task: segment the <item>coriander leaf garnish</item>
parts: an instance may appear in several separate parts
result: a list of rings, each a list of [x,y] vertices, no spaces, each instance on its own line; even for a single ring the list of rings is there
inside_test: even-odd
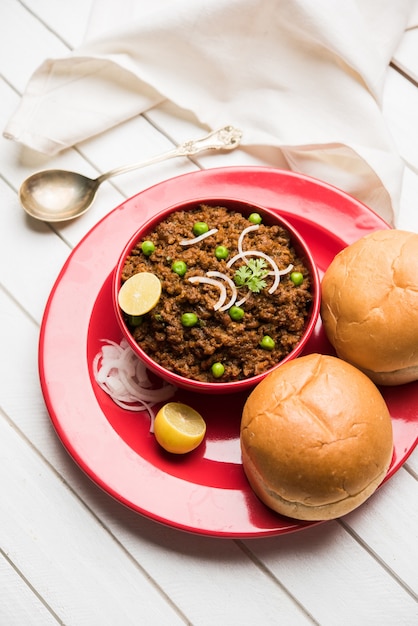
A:
[[[235,283],[238,287],[247,286],[252,292],[257,293],[261,291],[267,284],[264,278],[268,273],[266,268],[267,264],[264,259],[250,259],[247,264],[240,267],[236,272],[234,278]]]

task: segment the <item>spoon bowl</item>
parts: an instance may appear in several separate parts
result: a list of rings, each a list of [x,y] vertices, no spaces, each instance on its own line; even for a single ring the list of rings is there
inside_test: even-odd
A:
[[[192,156],[206,150],[231,150],[237,147],[240,143],[242,132],[231,126],[226,126],[199,139],[187,141],[171,151],[156,156],[146,161],[127,165],[114,169],[101,175],[94,180],[79,173],[56,169],[40,171],[28,177],[22,184],[19,191],[19,200],[24,210],[32,217],[41,221],[54,222],[60,222],[67,221],[80,216],[89,209],[95,198],[98,189],[102,182],[111,177],[168,159],[180,156]]]
[[[51,222],[66,221],[81,215],[89,209],[95,197],[100,184],[99,179],[91,179],[75,172],[52,169],[38,172],[27,178],[21,186],[19,192],[19,200],[28,214],[37,219]]]

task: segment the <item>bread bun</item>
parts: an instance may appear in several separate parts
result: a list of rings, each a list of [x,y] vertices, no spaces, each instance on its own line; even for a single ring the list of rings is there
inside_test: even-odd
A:
[[[325,273],[322,282],[322,296],[321,317],[326,334],[339,357],[355,365],[368,375],[376,384],[395,385],[409,382],[418,379],[418,234],[400,230],[381,230],[363,237],[337,254]]]
[[[333,356],[310,354],[284,364],[265,378],[251,393],[244,406],[240,432],[243,468],[250,484],[257,495],[267,506],[281,514],[301,520],[328,520],[342,516],[360,505],[375,491],[386,475],[392,458],[393,440],[391,419],[385,402],[378,389],[369,378],[353,366]]]

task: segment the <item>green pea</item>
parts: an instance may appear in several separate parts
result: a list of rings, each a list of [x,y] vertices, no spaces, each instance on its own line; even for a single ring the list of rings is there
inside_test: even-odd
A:
[[[140,325],[141,324],[143,320],[143,316],[139,315],[128,315],[127,318],[128,324],[133,327],[136,327]]]
[[[243,318],[245,313],[243,309],[240,307],[233,305],[229,310],[229,314],[232,320],[237,321],[241,321]]]
[[[227,259],[229,254],[229,251],[225,246],[221,245],[219,246],[217,246],[215,250],[215,256],[218,260]]]
[[[223,376],[225,369],[224,365],[220,362],[217,362],[212,364],[211,368],[212,374],[215,378],[219,378]]]
[[[181,277],[184,276],[187,270],[187,266],[185,262],[180,260],[177,260],[172,263],[171,267],[172,271]]]
[[[207,223],[203,222],[196,222],[193,227],[193,231],[194,235],[199,236],[207,232],[208,232],[209,228]]]
[[[303,282],[304,278],[302,273],[297,271],[295,271],[290,274],[290,278],[293,283],[297,286],[301,285]]]
[[[141,248],[142,251],[145,256],[150,256],[155,250],[155,246],[153,242],[149,240],[147,240],[142,243]]]
[[[195,326],[198,322],[198,318],[196,314],[192,312],[188,312],[181,315],[181,324],[185,327],[191,327]]]
[[[142,242],[141,249],[143,253],[146,256],[151,256],[155,249],[155,246],[152,241],[148,241],[148,240]]]
[[[275,345],[275,343],[273,339],[268,335],[264,335],[260,341],[259,343],[260,347],[266,350],[270,351],[274,349]]]
[[[258,213],[252,213],[248,218],[249,221],[253,224],[259,224],[262,222],[262,218],[260,214]]]

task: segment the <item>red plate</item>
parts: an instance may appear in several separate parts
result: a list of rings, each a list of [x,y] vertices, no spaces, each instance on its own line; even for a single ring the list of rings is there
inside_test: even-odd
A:
[[[262,504],[253,493],[245,478],[240,461],[239,426],[245,395],[210,396],[178,391],[177,397],[199,410],[207,421],[207,435],[203,444],[189,455],[174,458],[159,447],[149,432],[149,419],[145,413],[132,413],[119,408],[96,384],[92,372],[92,362],[104,339],[121,340],[121,334],[112,309],[111,292],[111,275],[125,243],[142,222],[166,206],[196,198],[227,196],[260,204],[275,210],[289,220],[308,242],[322,274],[340,249],[371,231],[389,227],[379,216],[346,194],[324,183],[299,175],[271,168],[251,167],[232,167],[192,173],[163,182],[126,201],[95,226],[71,253],[60,274],[48,300],[41,329],[39,352],[40,378],[45,401],[57,434],[72,457],[94,482],[122,503],[154,520],[191,532],[224,537],[249,537],[281,534],[299,530],[311,525],[277,515]],[[382,389],[392,417],[394,431],[395,453],[387,478],[393,475],[407,458],[418,442],[418,382],[401,387]],[[319,322],[305,352],[332,353]]]

